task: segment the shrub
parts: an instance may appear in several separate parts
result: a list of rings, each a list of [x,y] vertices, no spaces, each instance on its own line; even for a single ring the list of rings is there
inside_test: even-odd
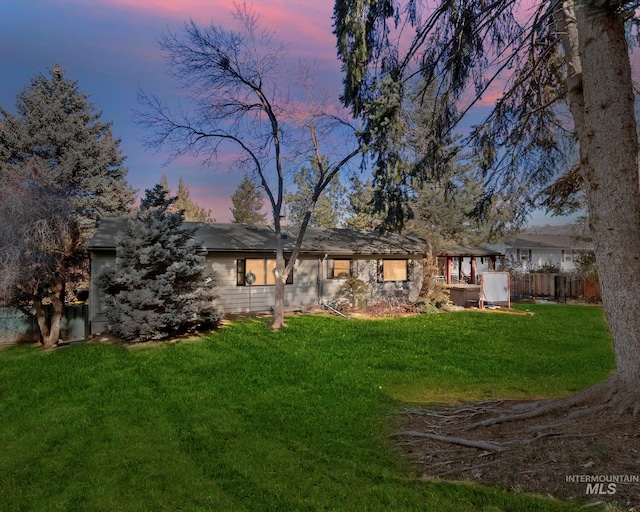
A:
[[[580,253],[577,257],[575,262],[576,268],[577,273],[584,276],[589,277],[597,281],[598,280],[597,265],[594,251],[585,251]]]
[[[439,279],[439,269],[437,263],[434,259],[430,258],[423,261],[423,276],[424,274],[423,284],[420,296],[423,298],[423,306],[420,311],[427,312],[433,312],[434,309],[439,310],[446,306],[451,304],[449,290],[446,284]]]
[[[350,277],[346,278],[343,284],[336,292],[335,297],[340,303],[340,299],[345,299],[349,304],[352,309],[354,309],[362,305],[364,302],[366,295],[370,293],[370,287],[363,281],[351,275]]]
[[[205,257],[193,239],[195,229],[184,228],[182,213],[168,211],[177,198],[167,198],[167,192],[161,185],[147,191],[136,217],[127,221],[125,228],[116,238],[116,268],[106,270],[97,280],[105,295],[106,315],[110,322],[109,328],[116,335],[129,341],[141,341],[166,338],[190,332],[200,327],[213,327],[219,322],[221,315],[210,303],[214,298],[215,280],[213,274],[205,274]]]
[[[531,270],[532,273],[549,273],[553,274],[560,273],[560,266],[549,259],[548,261],[543,264],[533,268]]]

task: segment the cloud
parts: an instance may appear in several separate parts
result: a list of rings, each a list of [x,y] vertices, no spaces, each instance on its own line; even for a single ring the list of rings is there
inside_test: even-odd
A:
[[[104,3],[114,6],[143,13],[147,15],[178,19],[210,20],[214,15],[224,13],[225,17],[230,18],[229,14],[234,8],[234,0],[215,0],[211,1],[195,0],[146,0],[142,2],[139,0],[108,0]]]
[[[328,1],[288,0],[271,0],[267,3],[263,2],[248,3],[248,8],[259,15],[259,27],[275,32],[278,39],[284,43],[291,43],[290,49],[295,51],[296,55],[300,55],[306,58],[329,59],[335,60],[335,39],[332,33],[332,13],[333,3]],[[182,0],[178,2],[173,0],[108,0],[108,3],[119,8],[134,12],[136,16],[140,15],[165,18],[180,24],[191,19],[202,26],[212,23],[230,28],[238,27],[231,13],[235,12],[235,0],[215,0],[211,1],[195,0]]]

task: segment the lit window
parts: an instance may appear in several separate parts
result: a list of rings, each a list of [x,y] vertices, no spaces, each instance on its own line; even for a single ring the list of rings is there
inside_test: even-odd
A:
[[[247,285],[246,277],[250,272],[256,278],[251,285],[256,286],[275,285],[275,279],[276,259],[242,259],[237,261],[237,286],[243,286]],[[287,279],[287,284],[293,284],[293,269]],[[285,265],[289,262],[285,259]]]
[[[382,265],[382,279],[384,282],[391,281],[408,281],[408,264],[407,260],[383,260]]]
[[[348,278],[353,275],[353,264],[352,260],[327,260],[327,267],[328,271],[327,275],[328,279]]]

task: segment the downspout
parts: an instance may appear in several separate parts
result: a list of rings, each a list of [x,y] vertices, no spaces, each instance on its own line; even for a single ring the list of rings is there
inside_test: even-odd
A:
[[[323,304],[324,301],[323,296],[323,286],[322,273],[323,263],[326,259],[328,255],[326,253],[322,259],[318,258],[317,286],[318,304]]]

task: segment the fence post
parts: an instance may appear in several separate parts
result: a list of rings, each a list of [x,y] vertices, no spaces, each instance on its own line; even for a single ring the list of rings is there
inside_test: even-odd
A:
[[[566,286],[567,282],[566,281],[566,276],[560,275],[555,275],[555,299],[559,301],[566,302],[567,293]]]
[[[90,330],[89,311],[89,307],[86,303],[82,303],[82,313],[84,320],[84,341],[88,340],[90,336]]]

